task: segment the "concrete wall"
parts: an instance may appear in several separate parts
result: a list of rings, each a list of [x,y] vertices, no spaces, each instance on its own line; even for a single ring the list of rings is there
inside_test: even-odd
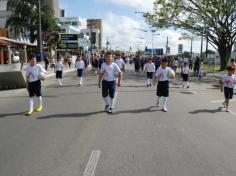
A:
[[[26,88],[26,84],[24,76],[21,70],[21,64],[12,64],[8,65],[0,65],[0,90],[18,89],[19,88]]]

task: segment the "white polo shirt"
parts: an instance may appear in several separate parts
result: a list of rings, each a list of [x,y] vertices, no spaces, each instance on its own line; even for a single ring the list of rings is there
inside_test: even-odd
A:
[[[119,67],[116,63],[111,63],[113,64],[109,65],[105,63],[103,63],[101,67],[100,72],[103,76],[102,79],[106,81],[115,81],[117,78],[118,73],[122,72],[121,71]]]

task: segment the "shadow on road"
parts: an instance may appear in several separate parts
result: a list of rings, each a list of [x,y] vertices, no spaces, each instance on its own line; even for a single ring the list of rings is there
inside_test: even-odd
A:
[[[106,112],[102,111],[98,111],[94,112],[82,113],[77,113],[61,114],[57,114],[49,115],[36,118],[40,120],[41,120],[53,118],[64,118],[83,117],[87,117],[95,115],[104,113],[107,114]],[[155,107],[156,106],[152,106],[147,108],[141,109],[131,110],[117,111],[109,115],[127,114],[132,113],[130,114],[135,113],[133,114],[144,113],[152,112],[161,111],[156,109],[151,109]]]
[[[24,112],[13,113],[5,114],[0,114],[0,118],[4,118],[14,116],[21,116],[25,114],[25,110]]]
[[[222,107],[218,107],[220,108],[209,110],[211,109],[202,109],[189,112],[191,114],[197,114],[204,113],[208,113],[215,114],[213,113],[223,112],[222,109]]]

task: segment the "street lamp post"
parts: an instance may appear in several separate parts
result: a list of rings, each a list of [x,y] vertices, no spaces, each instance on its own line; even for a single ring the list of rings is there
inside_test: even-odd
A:
[[[107,43],[106,41],[107,48],[107,52],[109,49],[109,44],[110,46],[109,38],[113,38],[115,36],[107,36]]]
[[[154,53],[153,49],[154,51],[153,42],[153,37],[156,35],[161,35],[159,34],[153,34],[157,31],[155,30],[151,30],[152,34],[152,58],[154,57]]]
[[[38,22],[37,35],[38,33],[37,39],[38,37],[37,43],[38,57],[38,61],[42,61],[43,56],[42,53],[43,49],[42,48],[42,31],[41,26],[42,28],[41,21],[41,0],[38,0],[37,7],[38,5],[37,9],[38,7]]]

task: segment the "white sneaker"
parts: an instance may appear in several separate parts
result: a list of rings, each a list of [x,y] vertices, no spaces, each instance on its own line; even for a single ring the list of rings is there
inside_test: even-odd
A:
[[[168,110],[165,106],[163,109],[164,112],[167,112]]]
[[[229,108],[227,106],[226,111],[226,112],[230,112]]]

